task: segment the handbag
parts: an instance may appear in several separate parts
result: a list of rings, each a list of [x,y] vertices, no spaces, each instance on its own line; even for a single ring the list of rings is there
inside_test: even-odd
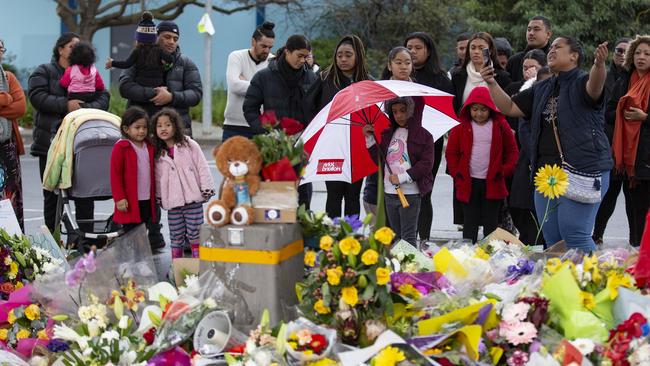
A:
[[[563,168],[567,174],[569,182],[565,197],[574,201],[587,204],[593,204],[601,201],[601,183],[602,173],[589,173],[583,172],[575,168],[565,161],[563,152],[560,141],[558,129],[556,123],[556,110],[553,109],[551,119],[555,138]]]
[[[0,143],[3,143],[11,139],[13,130],[12,122],[7,119],[7,118],[0,116]],[[8,84],[6,76],[4,71],[0,66],[0,92],[8,92]]]

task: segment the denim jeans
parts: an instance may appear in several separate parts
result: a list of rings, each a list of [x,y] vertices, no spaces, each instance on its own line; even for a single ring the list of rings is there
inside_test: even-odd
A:
[[[570,200],[565,197],[561,197],[550,201],[549,211],[545,222],[542,222],[547,205],[548,199],[535,190],[534,195],[535,207],[537,216],[542,227],[543,234],[546,241],[547,245],[552,245],[561,240],[564,240],[568,249],[578,249],[588,253],[596,249],[592,234],[595,222],[595,218],[599,208],[600,202],[593,204],[586,204]],[[610,176],[608,171],[603,171],[601,181],[601,199],[605,195],[608,189]]]
[[[389,225],[396,235],[397,239],[402,239],[417,247],[416,237],[421,198],[419,194],[404,195],[409,204],[408,208],[403,208],[398,196],[395,194],[385,194],[385,202],[388,221]]]

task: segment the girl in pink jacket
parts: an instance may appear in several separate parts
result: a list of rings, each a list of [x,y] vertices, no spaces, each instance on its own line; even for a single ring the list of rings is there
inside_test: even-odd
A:
[[[162,208],[168,210],[168,222],[170,233],[172,252],[172,258],[179,258],[183,256],[184,248],[190,247],[194,258],[198,257],[199,239],[199,230],[203,222],[203,203],[210,199],[214,194],[214,182],[206,160],[198,144],[193,140],[183,134],[183,123],[179,114],[174,109],[166,108],[155,114],[152,120],[152,129],[156,131],[153,140],[156,150],[155,174],[156,180],[156,196],[159,200]]]

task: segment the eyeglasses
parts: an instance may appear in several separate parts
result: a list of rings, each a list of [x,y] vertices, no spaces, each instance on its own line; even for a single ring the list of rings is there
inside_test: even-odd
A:
[[[624,48],[615,48],[615,53],[620,54],[624,54],[626,51],[626,49]]]

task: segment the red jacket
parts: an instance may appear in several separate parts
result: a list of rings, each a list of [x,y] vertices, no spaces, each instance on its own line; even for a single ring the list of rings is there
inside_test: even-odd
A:
[[[456,197],[460,202],[468,203],[471,195],[470,161],[473,142],[473,135],[470,111],[470,105],[476,103],[483,104],[492,110],[491,117],[493,121],[492,140],[490,150],[490,156],[486,181],[486,199],[505,199],[508,194],[505,181],[506,177],[512,176],[518,157],[518,150],[513,133],[504,116],[495,106],[486,87],[477,87],[471,92],[461,110],[460,117],[460,124],[451,130],[445,154],[449,173],[453,178],[456,191]]]
[[[114,209],[113,221],[120,224],[140,223],[142,222],[140,214],[138,198],[137,175],[138,170],[136,153],[131,144],[128,140],[119,140],[113,147],[111,158],[110,176],[112,195],[115,202],[127,198],[128,208],[126,212],[119,211],[115,205]],[[155,188],[154,165],[154,154],[152,145],[145,141],[149,153],[151,185],[150,190],[151,212],[152,221],[155,221]]]

